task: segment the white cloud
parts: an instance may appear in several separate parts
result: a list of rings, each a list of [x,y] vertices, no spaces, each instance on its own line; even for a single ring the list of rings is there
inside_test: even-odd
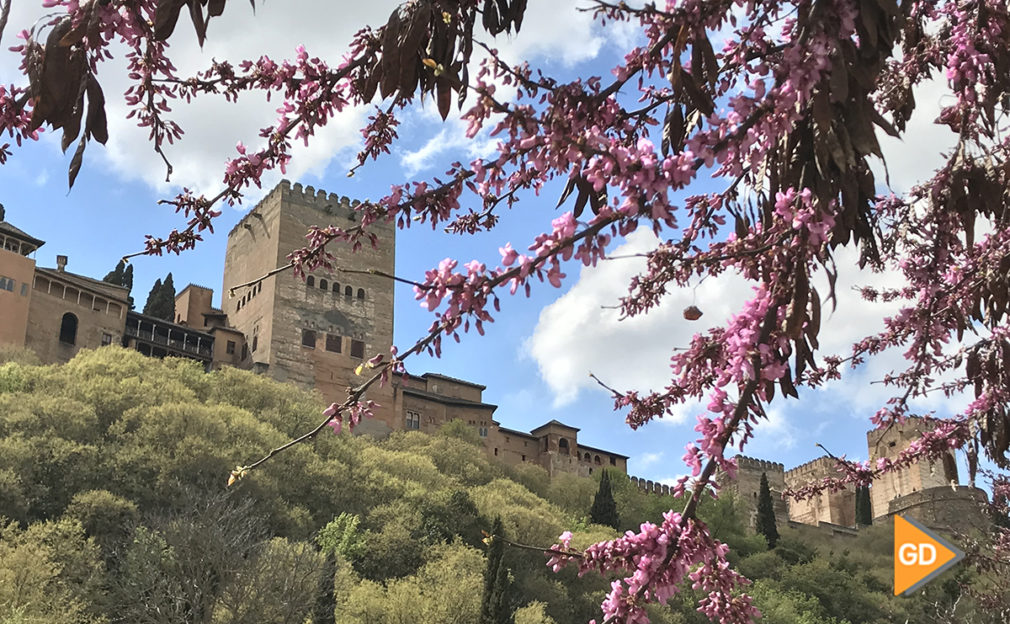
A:
[[[917,107],[900,140],[878,131],[882,152],[886,160],[891,188],[898,193],[906,192],[914,185],[929,178],[944,161],[943,152],[948,151],[956,144],[957,136],[948,127],[934,123],[942,108],[953,96],[944,78],[935,78],[925,82],[914,89],[914,95]],[[883,167],[874,167],[879,183],[885,182]]]
[[[542,378],[554,394],[556,406],[568,404],[584,390],[600,387],[587,375],[591,372],[615,389],[659,390],[670,380],[669,360],[674,348],[686,346],[694,334],[721,324],[740,307],[750,290],[743,279],[729,274],[705,280],[695,289],[677,290],[668,294],[658,308],[648,314],[621,321],[619,311],[603,306],[614,306],[623,295],[632,276],[642,271],[645,265],[644,258],[607,260],[596,267],[583,268],[578,281],[566,294],[542,310],[536,327],[526,343],[526,350],[536,361]],[[627,242],[613,251],[612,256],[636,254],[655,248],[658,242],[652,232],[642,228],[628,236]],[[693,322],[683,320],[682,309],[693,303],[705,312],[700,320]]]
[[[181,142],[165,147],[174,168],[170,184],[165,183],[166,167],[147,141],[148,132],[125,118],[128,111],[121,96],[127,87],[122,59],[103,63],[98,74],[105,91],[111,138],[107,147],[90,146],[84,167],[101,166],[102,161],[121,178],[142,181],[161,192],[180,186],[210,190],[220,188],[226,160],[236,156],[235,143],[240,140],[250,147],[260,146],[259,129],[274,123],[278,101],[244,94],[237,104],[203,96],[190,103],[174,102],[171,116],[186,132]],[[291,58],[298,44],[304,44],[311,55],[335,61],[341,58],[354,33],[364,25],[381,26],[401,0],[336,4],[329,0],[302,0],[296,3],[258,2],[255,15],[246,3],[229,4],[224,15],[210,21],[207,41],[202,51],[197,45],[188,15],[182,14],[172,40],[171,55],[181,77],[209,67],[212,61],[255,59],[263,55],[276,59]],[[576,2],[546,2],[530,4],[520,35],[509,38],[503,35],[493,42],[511,62],[536,56],[557,59],[567,65],[596,56],[604,40],[593,31],[591,14],[575,11]],[[344,150],[357,148],[366,109],[346,111],[313,138],[309,148],[297,145],[287,176],[294,178],[321,174],[327,165]],[[35,22],[42,10],[31,3],[19,2],[14,3],[5,41],[12,46],[15,32]],[[15,77],[20,56],[6,52],[0,55],[0,72]],[[462,136],[462,127],[450,127],[449,146],[466,145],[454,136]],[[268,187],[282,176],[279,172],[266,175],[263,184]],[[421,160],[423,153],[414,157],[415,167]],[[441,150],[428,149],[432,156]]]
[[[670,292],[659,307],[644,316],[620,321],[618,310],[610,309],[624,293],[630,278],[644,268],[644,258],[604,261],[595,268],[584,268],[571,290],[542,310],[537,325],[523,347],[536,363],[542,380],[553,394],[555,407],[571,403],[585,390],[603,391],[589,376],[590,371],[616,390],[647,390],[664,388],[670,379],[669,360],[675,347],[686,346],[694,334],[725,323],[752,293],[748,283],[734,274],[707,279],[696,288]],[[839,275],[836,285],[837,309],[827,301],[827,279],[822,273],[812,279],[823,300],[820,356],[831,354],[849,355],[854,342],[884,329],[884,318],[898,312],[902,302],[873,303],[863,300],[855,286],[871,286],[880,289],[903,286],[903,275],[893,270],[878,272],[858,268],[858,248],[851,246],[835,250]],[[835,413],[845,405],[854,417],[866,420],[893,394],[893,388],[871,383],[907,366],[900,349],[893,349],[875,357],[857,370],[844,369],[842,380],[819,390],[801,389],[801,400],[777,403],[760,429],[788,446],[796,443],[796,418],[804,412]],[[625,243],[611,253],[615,256],[638,254],[654,248],[658,240],[643,228],[630,235]],[[678,407],[672,415],[658,422],[676,425],[704,410],[703,404],[692,403]],[[922,410],[954,406],[938,393],[916,403]],[[697,322],[684,321],[680,312],[694,302],[705,314]]]
[[[644,468],[656,464],[663,458],[664,454],[663,452],[647,453],[649,452],[641,454],[635,458],[635,462],[639,467]]]

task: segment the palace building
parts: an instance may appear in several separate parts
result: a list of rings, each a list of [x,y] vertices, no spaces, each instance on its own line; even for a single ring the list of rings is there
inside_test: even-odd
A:
[[[67,271],[68,257],[58,255],[56,268],[37,267],[34,254],[44,243],[7,222],[0,211],[0,343],[33,349],[45,363],[67,362],[79,349],[115,344],[135,349],[151,357],[184,357],[200,361],[208,371],[227,365],[247,369],[320,393],[327,402],[344,400],[348,388],[361,380],[353,371],[366,358],[391,351],[394,324],[394,283],[389,278],[395,267],[395,228],[382,222],[371,225],[379,244],[353,252],[344,245],[330,248],[339,271],[312,271],[302,279],[288,270],[258,279],[287,264],[288,253],[304,246],[305,234],[311,226],[354,225],[356,201],[283,180],[229,232],[222,283],[222,308],[214,308],[212,289],[190,283],[175,296],[175,318],[169,321],[130,311],[127,289]],[[416,376],[395,375],[387,386],[370,390],[366,397],[382,406],[359,427],[365,433],[382,437],[395,429],[433,432],[449,421],[460,420],[476,429],[488,454],[507,464],[530,463],[544,467],[551,475],[564,471],[588,476],[605,467],[627,473],[627,455],[578,444],[578,429],[553,420],[527,433],[503,427],[496,418],[496,406],[483,402],[484,385],[433,373]]]

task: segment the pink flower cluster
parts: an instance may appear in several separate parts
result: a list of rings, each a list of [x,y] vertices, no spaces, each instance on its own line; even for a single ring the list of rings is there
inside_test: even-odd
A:
[[[593,571],[605,574],[615,572],[629,574],[622,579],[613,581],[610,592],[601,607],[606,621],[617,621],[632,624],[644,624],[649,621],[644,606],[649,603],[663,604],[677,593],[685,582],[706,594],[698,609],[713,621],[729,624],[748,624],[761,615],[747,596],[736,592],[749,582],[730,568],[725,558],[729,548],[712,538],[704,524],[671,511],[666,513],[662,524],[643,523],[638,533],[628,531],[623,537],[592,545],[578,558],[560,554],[570,550],[571,532],[560,535],[560,543],[552,547],[552,555],[548,563],[555,571],[573,561],[577,561],[580,575]]]

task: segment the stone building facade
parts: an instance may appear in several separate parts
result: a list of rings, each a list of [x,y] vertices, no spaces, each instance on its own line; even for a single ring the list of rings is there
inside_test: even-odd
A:
[[[908,468],[884,475],[870,485],[873,524],[888,522],[893,515],[908,515],[930,528],[942,530],[962,530],[983,527],[988,524],[983,508],[986,498],[984,491],[974,487],[959,485],[955,460],[952,453],[937,462],[919,462]],[[797,489],[809,483],[829,477],[837,477],[836,460],[827,456],[820,457],[782,473],[782,464],[738,456],[738,486],[730,482],[726,486],[746,503],[752,518],[756,513],[756,499],[753,484],[758,482],[762,473],[767,473],[770,483],[783,479],[785,489]],[[799,501],[791,499],[781,501],[786,510],[785,518],[793,525],[819,526],[839,532],[856,529],[855,508],[856,489],[850,486],[835,492],[825,491],[810,499]],[[927,430],[928,423],[920,418],[907,418],[906,423],[866,433],[871,466],[880,458],[895,458]],[[776,506],[776,516],[782,523],[781,510]],[[773,499],[777,499],[775,488],[772,484]]]
[[[874,518],[885,517],[890,513],[890,503],[896,498],[932,488],[956,486],[958,482],[957,468],[953,453],[949,453],[942,462],[918,463],[908,468],[888,473],[873,483],[871,490],[871,504]],[[869,431],[867,435],[870,462],[873,466],[879,458],[895,458],[928,430],[924,420],[918,418],[909,418],[902,424],[896,424],[881,431]]]
[[[67,258],[61,256],[56,269],[36,268],[32,255],[43,243],[6,222],[0,212],[0,329],[0,343],[31,347],[45,363],[68,361],[80,349],[118,343],[153,357],[186,357],[202,362],[208,371],[225,365],[248,369],[319,392],[328,403],[344,401],[348,388],[362,380],[354,371],[366,358],[391,352],[394,319],[395,228],[390,224],[371,224],[376,244],[354,252],[341,244],[330,247],[335,270],[316,269],[301,277],[278,269],[288,264],[288,254],[305,246],[305,234],[311,227],[350,227],[357,224],[356,201],[285,180],[266,195],[229,233],[222,282],[222,308],[214,308],[212,289],[191,283],[175,296],[175,316],[170,322],[130,311],[126,289],[66,271]],[[483,385],[434,373],[417,376],[394,375],[390,383],[365,395],[381,406],[359,429],[381,437],[397,429],[433,432],[449,421],[460,420],[477,430],[489,455],[508,465],[530,463],[544,467],[550,475],[565,472],[589,476],[605,467],[627,473],[627,455],[578,444],[578,429],[553,420],[528,433],[502,427],[495,417],[496,406],[483,402]]]
[[[122,343],[128,305],[126,289],[67,271],[68,257],[57,255],[57,268],[37,267],[33,255],[45,242],[22,231],[7,221],[4,209],[0,205],[0,344],[31,348],[45,363],[67,362],[82,348],[97,348],[104,345]]]
[[[823,491],[814,497],[800,501],[789,500],[789,518],[796,522],[815,525],[823,522],[841,526],[855,526],[855,502],[856,492],[854,486],[848,485],[845,489],[838,492]],[[813,460],[785,472],[785,483],[788,489],[797,489],[811,482],[839,475],[836,469],[837,462],[832,458],[825,456]]]
[[[752,529],[756,526],[757,508],[761,476],[765,475],[768,481],[777,524],[781,526],[790,519],[790,511],[783,496],[786,486],[784,465],[780,463],[738,455],[737,460],[738,471],[735,479],[729,479],[723,472],[716,475],[722,491],[733,494],[746,510],[748,526]]]

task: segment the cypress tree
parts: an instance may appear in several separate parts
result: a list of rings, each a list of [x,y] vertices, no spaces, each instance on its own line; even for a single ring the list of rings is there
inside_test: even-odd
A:
[[[770,548],[774,548],[779,538],[769,484],[767,478],[766,473],[762,473],[758,498],[757,509],[756,529],[757,533],[763,535],[766,539]]]
[[[156,317],[173,323],[175,316],[175,291],[172,274],[170,272],[166,277],[164,282],[157,279],[149,294],[147,301],[143,310],[144,314]]]
[[[615,529],[619,529],[619,516],[616,503],[613,497],[609,475],[609,471],[604,470],[601,476],[599,488],[595,496],[590,512],[590,518],[592,522],[605,526],[609,526]]]
[[[116,285],[123,286],[125,270],[125,264],[121,259],[117,264],[114,270],[109,272],[103,279],[104,282]]]
[[[872,507],[870,497],[869,486],[862,486],[856,490],[855,512],[857,525],[872,525]]]
[[[503,561],[505,544],[503,540],[504,532],[500,516],[495,518],[492,528],[491,536],[485,540],[489,545],[483,578],[484,582],[480,616],[479,620],[480,624],[507,624],[509,620],[508,605],[506,598],[509,583],[508,574],[508,569]]]
[[[128,289],[128,305],[131,310],[135,309],[134,300],[132,296],[133,278],[133,264],[127,265],[123,274],[121,285]]]
[[[146,315],[155,315],[154,312],[157,308],[160,295],[162,288],[162,283],[160,278],[155,282],[150,291],[143,309],[142,313]]]
[[[133,276],[133,265],[120,260],[113,271],[111,271],[103,277],[103,281],[112,284],[124,287],[128,290],[128,303],[131,310],[134,309],[134,300],[132,296]]]

